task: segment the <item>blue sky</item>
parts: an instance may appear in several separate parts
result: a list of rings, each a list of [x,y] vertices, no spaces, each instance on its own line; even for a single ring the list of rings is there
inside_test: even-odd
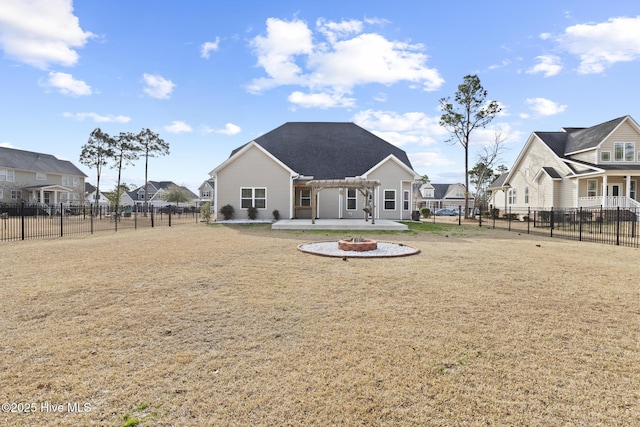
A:
[[[2,0],[0,7],[0,145],[51,154],[75,162],[95,184],[95,172],[77,162],[82,146],[96,126],[113,135],[150,128],[171,145],[171,155],[150,160],[150,180],[170,180],[196,191],[212,169],[226,159],[233,149],[289,121],[324,121],[353,122],[407,151],[416,172],[427,175],[436,183],[464,182],[463,148],[445,143],[449,136],[439,125],[439,99],[453,95],[466,74],[477,74],[490,99],[500,102],[503,110],[487,129],[474,133],[470,149],[471,162],[499,130],[506,143],[501,162],[510,167],[532,131],[554,131],[564,127],[590,126],[628,114],[639,120],[637,109],[640,92],[640,1],[474,1],[446,2],[397,0],[393,2],[289,0],[268,1],[142,0],[77,1],[63,0]],[[144,182],[144,161],[123,171],[123,182],[140,185]],[[100,188],[109,190],[115,184],[116,170],[104,170]]]

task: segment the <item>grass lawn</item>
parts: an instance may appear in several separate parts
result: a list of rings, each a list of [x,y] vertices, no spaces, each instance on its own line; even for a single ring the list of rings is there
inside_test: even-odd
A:
[[[188,225],[76,236],[53,240],[2,243],[3,275],[0,297],[0,400],[34,412],[0,412],[0,426],[109,425],[198,425],[272,425],[579,426],[632,426],[640,420],[640,297],[638,249],[554,239],[471,226],[412,223],[408,232],[361,233],[364,237],[407,244],[421,250],[419,254],[402,258],[350,259],[319,257],[296,250],[299,243],[352,237],[348,232],[271,231],[268,225]]]

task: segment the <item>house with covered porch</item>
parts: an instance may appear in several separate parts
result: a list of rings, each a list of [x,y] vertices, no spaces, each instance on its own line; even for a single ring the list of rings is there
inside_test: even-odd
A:
[[[499,209],[503,212],[524,213],[529,209],[572,208],[593,208],[614,209],[621,208],[640,212],[638,185],[640,178],[640,126],[631,116],[624,116],[590,127],[567,127],[555,132],[533,132],[508,173],[502,175],[491,184],[491,207]]]
[[[289,122],[233,150],[229,158],[211,171],[209,175],[214,182],[214,202],[217,216],[221,207],[229,204],[233,207],[237,218],[246,218],[248,208],[253,207],[257,209],[259,218],[271,219],[275,209],[283,219],[357,219],[368,218],[374,219],[409,220],[413,204],[412,183],[421,178],[413,169],[405,152],[353,123],[331,122]]]
[[[0,147],[0,203],[12,203],[25,202],[52,205],[82,203],[84,199],[86,174],[69,161],[59,159],[52,155],[4,147]]]

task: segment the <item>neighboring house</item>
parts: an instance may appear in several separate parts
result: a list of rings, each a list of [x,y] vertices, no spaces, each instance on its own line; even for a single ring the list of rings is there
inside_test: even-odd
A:
[[[69,161],[59,159],[52,155],[9,148],[0,147],[0,202],[13,203],[24,201],[56,205],[60,203],[83,203],[86,174]]]
[[[401,220],[410,219],[413,204],[411,186],[420,176],[413,170],[406,152],[352,123],[289,122],[232,151],[230,157],[210,172],[211,179],[215,180],[214,197],[217,215],[220,208],[228,204],[234,207],[237,217],[246,218],[248,207],[257,207],[259,218],[270,219],[274,210],[278,210],[282,218],[311,218],[315,208],[316,218],[364,218],[364,208],[371,209],[373,218]]]
[[[185,187],[178,185],[171,181],[148,181],[146,200],[149,207],[161,207],[170,204],[162,198],[162,195],[169,187],[174,186],[180,187],[189,192],[191,199],[190,203],[194,203],[198,201],[198,196]],[[143,185],[132,191],[126,192],[121,196],[121,206],[137,206],[141,207],[145,201],[145,185]]]
[[[96,204],[96,194],[97,188],[89,183],[85,182],[85,202],[89,204]],[[110,203],[108,198],[100,191],[98,198],[98,206],[109,206]]]
[[[215,207],[214,200],[214,196],[215,182],[212,178],[204,181],[198,189],[201,204],[209,202],[213,211]]]
[[[490,186],[492,207],[523,214],[529,208],[577,208],[581,207],[626,208],[640,208],[638,201],[638,182],[640,178],[640,126],[629,116],[625,116],[588,128],[565,128],[556,132],[533,132],[509,172],[498,177]]]
[[[465,187],[462,183],[450,184],[434,184],[427,182],[419,186],[418,192],[420,196],[418,203],[419,208],[427,207],[433,212],[439,209],[448,208],[457,210],[460,206],[464,207],[465,203]],[[470,208],[472,208],[474,203],[473,198],[469,198]]]

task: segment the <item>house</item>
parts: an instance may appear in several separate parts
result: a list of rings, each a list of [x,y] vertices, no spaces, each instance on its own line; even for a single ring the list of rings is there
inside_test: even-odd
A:
[[[163,193],[167,191],[170,187],[175,186],[183,188],[189,195],[191,199],[189,203],[196,203],[199,197],[186,187],[180,186],[171,181],[148,181],[147,189],[145,190],[145,184],[131,191],[123,193],[120,200],[121,206],[138,206],[140,209],[145,202],[145,192],[146,190],[146,201],[150,207],[160,207],[168,205],[170,203],[163,199]]]
[[[63,203],[80,203],[84,201],[84,182],[87,175],[69,161],[59,159],[52,155],[4,147],[0,147],[0,203],[14,203],[23,201],[56,205]]]
[[[510,171],[498,177],[490,186],[492,207],[515,213],[524,213],[529,208],[536,209],[593,207],[614,208],[639,208],[637,186],[640,179],[640,128],[635,120],[629,116],[624,116],[587,128],[564,128],[556,132],[533,132],[514,163]]]
[[[458,210],[459,207],[465,205],[465,185],[460,183],[452,184],[433,184],[428,182],[419,185],[418,191],[419,195],[418,204],[419,209],[424,207],[428,208],[433,212],[439,209],[448,208]],[[470,207],[473,207],[473,199],[469,199]]]
[[[203,204],[209,202],[213,210],[215,206],[214,201],[214,195],[215,181],[212,179],[208,179],[203,182],[198,189],[199,193],[200,203]]]
[[[85,202],[88,204],[96,204],[96,194],[97,188],[91,184],[85,181]],[[100,191],[98,198],[98,206],[109,206],[110,202],[106,195]]]
[[[210,172],[210,177],[215,181],[214,192],[215,205],[219,208],[228,204],[234,207],[237,217],[245,218],[248,207],[257,207],[259,218],[268,219],[276,209],[282,218],[327,218],[331,219],[354,218],[363,218],[366,212],[375,218],[399,220],[411,218],[412,197],[411,184],[420,177],[413,169],[405,152],[353,123],[323,122],[289,122],[233,150],[231,156]]]

